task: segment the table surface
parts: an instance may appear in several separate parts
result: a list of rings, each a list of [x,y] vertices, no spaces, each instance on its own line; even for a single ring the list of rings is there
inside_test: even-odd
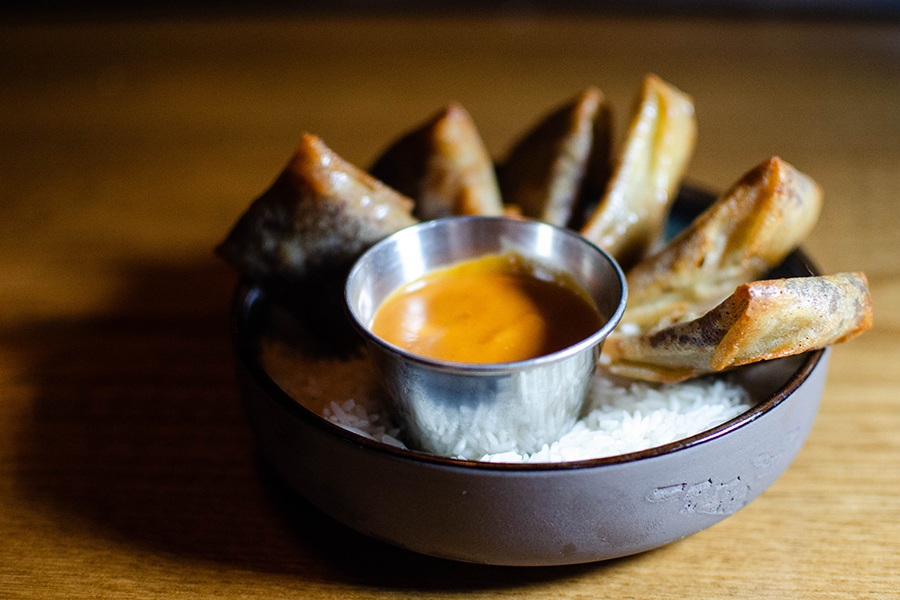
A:
[[[887,598],[900,592],[900,341],[900,29],[894,24],[574,15],[553,17],[510,10],[462,17],[233,16],[58,21],[22,20],[0,24],[0,502],[0,594],[5,597],[114,598],[182,597],[424,598],[477,597],[552,598]],[[212,255],[212,249],[256,194],[265,189],[296,148],[302,131],[311,131],[350,161],[364,166],[393,138],[454,99],[470,110],[491,152],[499,155],[528,124],[587,85],[598,85],[612,101],[620,133],[632,98],[646,72],[655,72],[695,97],[700,134],[688,181],[720,190],[763,159],[776,153],[818,180],[825,191],[825,211],[805,246],[824,272],[863,270],[871,280],[877,325],[864,336],[835,348],[819,415],[808,440],[787,473],[750,505],[710,529],[657,550],[603,563],[558,568],[512,569],[459,564],[403,552],[351,532],[310,508],[272,474],[257,452],[236,389],[226,317],[236,276]]]

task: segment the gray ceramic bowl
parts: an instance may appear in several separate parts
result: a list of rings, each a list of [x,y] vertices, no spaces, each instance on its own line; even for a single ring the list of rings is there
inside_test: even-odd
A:
[[[241,390],[262,451],[282,477],[311,504],[346,525],[365,534],[417,552],[460,561],[500,565],[555,565],[591,562],[638,553],[678,540],[711,526],[741,509],[768,488],[792,462],[812,426],[825,380],[828,351],[816,351],[747,368],[743,376],[757,402],[753,408],[731,420],[693,437],[652,449],[614,457],[558,464],[494,464],[451,459],[377,443],[326,421],[304,407],[276,384],[260,363],[259,344],[261,333],[272,323],[275,301],[263,287],[241,284],[234,302],[233,332]],[[802,252],[796,252],[779,269],[778,275],[805,275],[818,272]]]

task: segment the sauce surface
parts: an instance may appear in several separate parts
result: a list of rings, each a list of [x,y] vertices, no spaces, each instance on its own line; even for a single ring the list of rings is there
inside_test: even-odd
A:
[[[391,293],[378,308],[371,323],[373,333],[385,340],[416,354],[442,360],[473,363],[498,363],[530,359],[563,349],[588,337],[602,326],[603,319],[587,294],[564,274],[552,274],[515,253],[481,257],[431,272]]]

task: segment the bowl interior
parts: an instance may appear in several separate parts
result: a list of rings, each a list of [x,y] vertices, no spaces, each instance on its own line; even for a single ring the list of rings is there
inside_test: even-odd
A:
[[[297,417],[328,433],[375,450],[422,461],[476,469],[553,470],[633,461],[671,452],[708,441],[751,421],[773,409],[803,383],[822,358],[822,350],[736,369],[733,377],[750,392],[752,407],[745,412],[703,432],[652,448],[624,454],[562,463],[499,464],[455,459],[396,446],[387,434],[387,443],[334,424],[321,416],[327,409],[352,398],[377,397],[377,384],[361,351],[360,339],[352,333],[348,335],[346,317],[341,310],[333,310],[323,318],[321,311],[297,310],[296,303],[286,303],[284,298],[271,290],[243,283],[235,298],[234,324],[235,340],[239,358],[268,393]],[[708,194],[689,190],[675,206],[669,224],[673,231],[679,229],[712,199]],[[803,276],[818,273],[818,269],[802,250],[797,250],[770,274],[778,277]],[[484,251],[496,251],[496,245],[485,246]],[[322,330],[323,323],[335,324],[333,329],[329,326]],[[321,297],[330,297],[326,289]]]

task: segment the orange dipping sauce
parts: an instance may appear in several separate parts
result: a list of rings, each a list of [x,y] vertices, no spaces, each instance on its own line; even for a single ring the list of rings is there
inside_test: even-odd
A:
[[[434,271],[392,292],[377,309],[370,327],[374,334],[391,343],[415,354],[441,360],[472,363],[499,363],[531,359],[561,350],[588,337],[599,329],[604,321],[589,296],[565,274],[551,272],[516,254],[506,254],[481,257]]]

